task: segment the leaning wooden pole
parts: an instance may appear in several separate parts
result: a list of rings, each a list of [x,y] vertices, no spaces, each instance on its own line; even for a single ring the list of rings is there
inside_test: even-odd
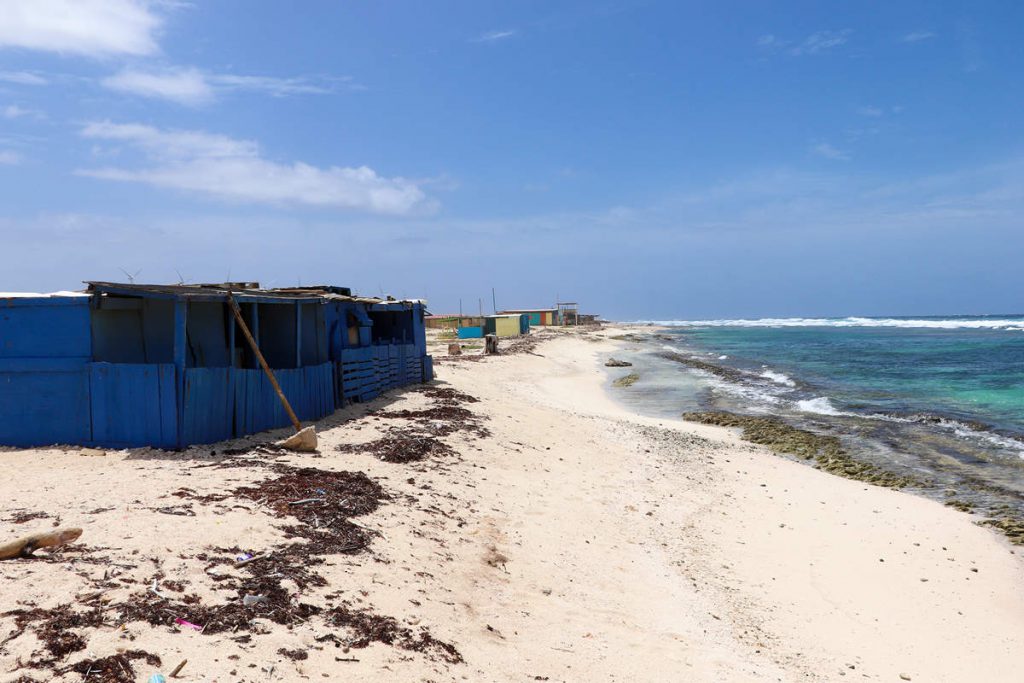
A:
[[[263,356],[242,315],[240,308],[230,292],[227,292],[227,300],[242,331],[279,398],[297,433],[302,430],[302,425],[279,385],[273,372]]]

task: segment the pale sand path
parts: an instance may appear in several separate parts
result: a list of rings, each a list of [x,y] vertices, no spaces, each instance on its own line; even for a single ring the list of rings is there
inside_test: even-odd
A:
[[[916,681],[1017,681],[1024,640],[1024,565],[999,536],[973,524],[969,516],[923,499],[834,477],[749,446],[724,429],[631,416],[603,391],[607,371],[600,364],[619,343],[574,335],[560,335],[529,354],[437,365],[438,380],[482,399],[468,408],[489,417],[490,439],[448,438],[461,457],[415,465],[385,464],[366,454],[336,454],[333,444],[371,440],[389,420],[356,416],[321,432],[324,457],[289,456],[288,461],[328,469],[364,470],[394,494],[394,501],[359,522],[385,532],[368,555],[332,558],[322,572],[331,584],[304,598],[327,606],[327,593],[376,608],[455,644],[467,661],[457,666],[380,645],[347,653],[314,641],[325,630],[314,622],[289,629],[272,624],[248,645],[223,636],[180,633],[136,624],[90,633],[87,655],[103,656],[122,646],[160,653],[168,667],[187,656],[186,681],[421,680],[516,681],[827,681],[859,679],[899,682],[901,672]],[[212,545],[260,548],[283,540],[272,519],[252,503],[196,508],[196,517],[171,517],[147,509],[180,501],[161,497],[179,486],[218,492],[266,476],[266,471],[194,469],[196,452],[142,457],[118,453],[95,459],[50,449],[0,453],[9,476],[0,482],[4,511],[20,507],[62,513],[62,523],[85,526],[83,541],[140,565],[127,591],[145,587],[155,567],[207,597],[217,598],[198,561],[176,557]],[[0,563],[0,612],[26,599],[51,607],[88,585],[61,563]],[[0,654],[0,680],[14,680],[14,659],[31,655],[33,642],[25,635]],[[280,647],[307,649],[310,659],[294,663],[276,654]],[[421,393],[386,400],[395,407],[422,407]],[[356,656],[360,662],[338,663],[336,656]]]
[[[728,430],[632,416],[601,391],[607,375],[600,364],[615,347],[568,337],[539,348],[544,357],[501,358],[484,368],[443,368],[440,377],[476,395],[516,406],[514,417],[495,416],[495,433],[511,432],[551,446],[551,451],[525,453],[489,465],[492,485],[475,492],[504,512],[502,531],[519,543],[509,553],[509,571],[525,580],[501,584],[492,604],[482,599],[476,610],[494,609],[497,619],[506,600],[531,614],[517,624],[530,635],[485,656],[521,672],[515,658],[545,663],[545,671],[589,663],[591,675],[626,680],[720,680],[869,678],[876,680],[975,681],[1018,681],[1024,641],[1024,563],[998,535],[973,524],[969,516],[924,499],[835,477],[738,441]],[[666,436],[652,449],[628,425],[660,426],[671,433],[702,435],[717,446],[678,447]],[[575,661],[538,647],[538,635],[549,645],[561,633],[561,645],[583,655]],[[558,598],[567,582],[572,589],[559,600],[539,599],[529,587],[550,585]],[[566,668],[559,675],[577,680]]]

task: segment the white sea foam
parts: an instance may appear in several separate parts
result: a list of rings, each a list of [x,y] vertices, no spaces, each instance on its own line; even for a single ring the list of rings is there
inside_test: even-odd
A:
[[[979,431],[965,426],[959,426],[953,430],[957,436],[963,438],[985,441],[1000,448],[1015,451],[1020,458],[1024,460],[1024,442],[992,432]]]
[[[707,379],[708,383],[716,389],[751,402],[751,404],[746,406],[748,409],[762,411],[768,406],[776,406],[781,403],[781,399],[768,391],[758,387],[730,382],[716,377],[703,371],[695,371]]]
[[[788,376],[779,372],[770,370],[766,370],[761,373],[761,376],[779,384],[790,387],[795,387],[796,383]]]
[[[797,401],[796,406],[800,411],[811,413],[835,416],[845,414],[835,408],[827,397],[816,397],[816,398]]]
[[[724,360],[728,359],[728,356],[726,355],[719,355],[718,358],[718,360]]]
[[[1024,318],[966,318],[932,319],[845,317],[847,318],[773,318],[751,319],[683,320],[639,321],[643,323],[669,327],[880,327],[946,329],[997,329],[1017,331],[1024,331]]]

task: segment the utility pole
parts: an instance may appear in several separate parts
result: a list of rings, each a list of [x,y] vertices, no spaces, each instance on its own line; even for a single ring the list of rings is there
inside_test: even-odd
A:
[[[495,290],[492,286],[492,306],[494,314],[497,314],[496,303]]]
[[[460,297],[459,302],[459,312],[460,320],[463,316],[463,309],[462,300]]]
[[[483,317],[482,298],[478,298],[479,310],[479,314],[481,318]]]

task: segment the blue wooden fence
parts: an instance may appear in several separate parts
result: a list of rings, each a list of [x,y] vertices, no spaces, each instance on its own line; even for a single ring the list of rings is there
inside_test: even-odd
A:
[[[89,363],[89,386],[88,397],[91,397],[91,442],[114,447],[129,447],[149,445],[172,448],[179,444],[175,371],[174,364],[129,364]]]
[[[289,420],[263,370],[226,367],[187,367],[186,302],[166,303],[145,300],[144,307],[168,309],[152,320],[168,323],[141,344],[140,361],[149,359],[150,352],[174,362],[123,362],[98,362],[94,336],[104,332],[91,326],[90,297],[81,296],[0,298],[0,445],[33,446],[56,444],[84,444],[120,448],[147,446],[174,448],[201,443],[209,443],[289,425]],[[335,317],[323,316],[323,327],[330,321],[332,333],[318,342],[316,356],[328,355],[330,361],[273,372],[301,421],[314,421],[349,403],[369,401],[388,389],[432,379],[432,367],[422,327],[422,303],[412,318],[420,322],[406,344],[391,339],[370,344],[367,313],[353,304],[338,305]],[[230,363],[236,360],[201,352],[194,362]],[[349,310],[354,310],[360,334],[348,335]],[[112,325],[125,303],[121,302],[105,320]],[[404,310],[400,303],[375,304],[382,309]],[[232,328],[227,345],[216,339],[215,347],[234,348]],[[213,322],[205,327],[216,328],[220,318],[203,308]],[[192,331],[205,329],[194,315]],[[311,318],[319,331],[321,316]],[[140,320],[149,320],[143,307]]]

